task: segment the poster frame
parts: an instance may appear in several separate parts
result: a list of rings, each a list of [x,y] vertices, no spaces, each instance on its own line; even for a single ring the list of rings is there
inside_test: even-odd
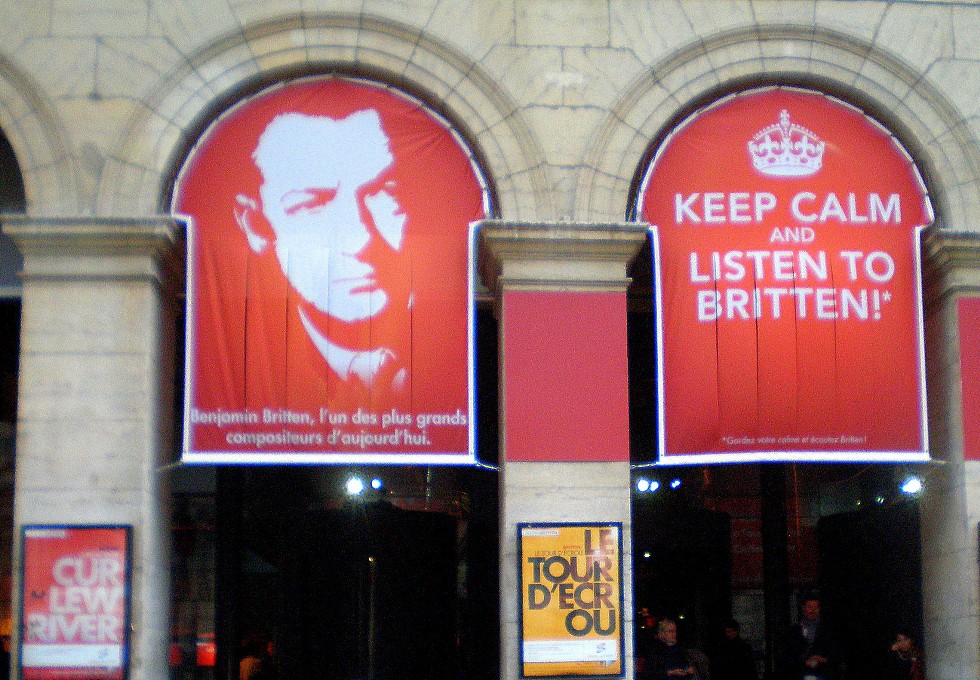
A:
[[[623,630],[625,615],[623,609],[625,605],[625,580],[623,570],[623,522],[610,521],[580,522],[519,522],[516,526],[517,579],[518,645],[518,653],[519,672],[521,678],[559,677],[564,678],[602,677],[619,678],[626,677],[627,661],[625,655],[625,636]],[[617,565],[619,580],[619,610],[617,614],[618,646],[620,661],[620,671],[604,673],[600,670],[593,670],[586,674],[576,673],[556,673],[529,675],[525,673],[524,596],[526,585],[523,576],[524,532],[528,529],[571,528],[569,527],[592,528],[598,529],[615,528],[617,532]]]
[[[21,526],[20,534],[21,542],[19,573],[19,599],[17,611],[18,633],[17,658],[18,680],[32,680],[25,673],[23,664],[25,616],[25,596],[30,590],[30,585],[27,581],[26,568],[30,546],[28,533],[34,531],[66,531],[77,532],[82,535],[92,531],[112,531],[115,537],[121,537],[124,545],[123,598],[123,638],[121,642],[121,663],[118,668],[120,680],[129,680],[130,674],[131,627],[132,607],[132,542],[133,526],[125,524],[26,524]],[[77,671],[77,667],[36,666],[31,668],[40,671],[39,677],[71,677],[70,672]],[[94,679],[110,677],[107,672],[100,676],[95,674],[85,677]],[[91,544],[91,548],[97,548],[98,544]]]

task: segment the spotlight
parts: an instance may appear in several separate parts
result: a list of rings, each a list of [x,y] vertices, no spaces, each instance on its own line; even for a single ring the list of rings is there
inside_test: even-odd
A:
[[[382,480],[378,478],[374,478],[373,480],[372,478],[371,485],[372,489],[376,490],[380,490],[381,489],[383,485]]]
[[[642,493],[649,491],[651,486],[650,481],[644,478],[639,478],[636,482],[636,488],[637,492]]]
[[[885,503],[885,497],[881,495],[879,495],[875,497],[875,502],[880,505]]]
[[[651,554],[649,551],[645,551],[643,554],[643,558],[645,559],[649,559],[651,558]]]
[[[346,490],[348,495],[355,496],[359,495],[365,490],[365,486],[362,480],[357,477],[350,477],[346,483]]]
[[[649,491],[652,493],[657,491],[661,487],[660,482],[656,480],[652,480],[650,483],[649,487]]]
[[[674,478],[670,483],[670,487],[671,489],[675,489],[679,488],[682,484],[682,481],[678,478]]]
[[[923,488],[923,484],[920,478],[913,476],[906,479],[899,489],[904,493],[912,495],[920,493]]]

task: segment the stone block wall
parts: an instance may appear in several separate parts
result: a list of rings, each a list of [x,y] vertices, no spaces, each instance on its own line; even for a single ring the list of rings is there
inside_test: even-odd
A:
[[[90,225],[106,219],[137,224],[168,218],[169,190],[181,161],[203,127],[237,98],[284,77],[324,71],[377,77],[417,94],[446,116],[466,139],[495,188],[494,217],[526,223],[600,223],[627,220],[638,171],[655,143],[696,107],[741,87],[788,84],[821,89],[859,106],[895,132],[923,172],[941,229],[980,233],[980,5],[970,0],[847,1],[843,0],[411,0],[163,0],[143,3],[118,0],[0,0],[0,127],[10,140],[24,177],[29,229],[53,217]],[[118,277],[135,263],[118,252],[100,254],[96,273],[78,274],[80,243],[72,241],[42,255],[51,275],[25,282],[16,520],[130,521],[148,528],[151,543],[137,555],[139,574],[166,572],[160,523],[167,502],[155,471],[168,454],[169,404],[162,363],[173,339],[163,313],[174,294],[144,278],[138,294]],[[933,301],[929,351],[939,400],[931,415],[937,457],[947,461],[943,489],[923,511],[931,678],[966,680],[980,676],[976,525],[980,503],[980,474],[962,458],[954,355],[939,350],[955,334],[944,301]],[[147,580],[136,601],[148,618],[132,677],[160,677],[166,594]]]

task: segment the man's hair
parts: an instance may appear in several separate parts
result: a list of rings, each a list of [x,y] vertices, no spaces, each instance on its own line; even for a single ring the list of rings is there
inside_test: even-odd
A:
[[[676,631],[677,626],[676,622],[669,618],[664,618],[659,621],[657,625],[657,631],[658,635],[664,632],[668,626],[673,626]]]
[[[187,195],[174,197],[181,204],[205,201],[214,207],[216,215],[233,215],[238,194],[245,194],[256,200],[263,177],[253,157],[261,136],[271,122],[285,112],[341,120],[358,111],[373,109],[377,111],[395,160],[392,171],[395,178],[408,181],[439,172],[438,168],[422,167],[408,147],[418,137],[411,134],[422,117],[429,118],[415,102],[397,95],[382,86],[340,78],[298,80],[270,89],[245,100],[225,113],[201,138],[191,155],[194,160],[193,167],[185,167],[184,172],[205,172],[209,176],[207,182],[188,182],[183,176],[179,183],[188,187]],[[407,215],[415,216],[415,211],[432,212],[432,196],[415,197],[407,194],[397,198]],[[204,195],[193,194],[195,188]]]
[[[474,164],[459,140],[445,129],[443,120],[417,102],[379,83],[338,77],[298,79],[264,90],[227,111],[205,131],[183,165],[173,198],[173,211],[194,216],[193,231],[197,252],[212,252],[216,262],[229,262],[241,249],[246,237],[235,223],[235,215],[242,207],[238,197],[244,197],[250,203],[250,227],[269,242],[275,235],[262,213],[258,190],[264,179],[253,157],[261,135],[274,119],[286,112],[342,120],[359,111],[375,110],[395,161],[387,174],[395,183],[388,191],[408,218],[401,248],[412,271],[399,274],[401,280],[425,281],[429,288],[453,283],[444,272],[466,258],[469,222],[483,217],[483,187],[464,180],[464,173],[474,173]],[[414,292],[418,304],[420,295],[429,294],[435,308],[450,289]]]

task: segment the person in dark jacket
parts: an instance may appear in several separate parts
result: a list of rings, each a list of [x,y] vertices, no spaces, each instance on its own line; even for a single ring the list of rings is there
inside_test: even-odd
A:
[[[789,669],[786,675],[787,680],[838,680],[839,676],[840,659],[838,649],[832,633],[821,619],[821,605],[819,597],[815,594],[807,596],[804,601],[800,621],[791,629],[787,645],[787,656]]]
[[[723,636],[713,654],[711,666],[713,680],[758,680],[754,651],[749,643],[740,636],[740,626],[737,620],[731,619],[724,626]]]
[[[652,641],[648,648],[644,665],[644,677],[650,680],[681,680],[694,678],[696,673],[693,665],[685,651],[678,643],[677,623],[670,619],[663,619],[658,624],[657,638]]]
[[[922,651],[917,647],[910,631],[904,630],[899,630],[893,643],[890,647],[884,666],[884,680],[923,680],[925,673]]]

